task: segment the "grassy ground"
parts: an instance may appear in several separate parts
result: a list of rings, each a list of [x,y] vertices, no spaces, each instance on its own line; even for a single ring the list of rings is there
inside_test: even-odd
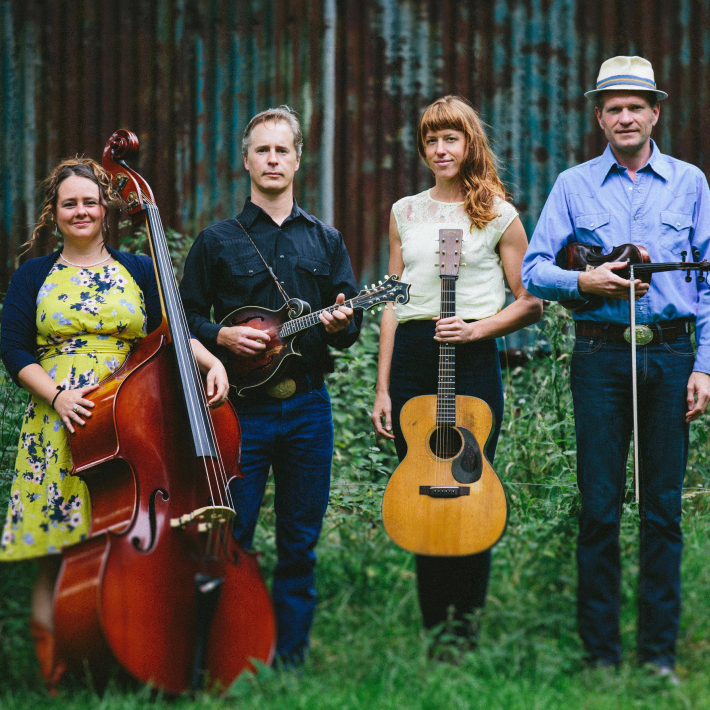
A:
[[[626,662],[618,673],[585,670],[574,620],[575,579],[574,546],[578,500],[574,482],[573,419],[566,385],[570,342],[555,310],[543,325],[552,355],[505,373],[507,413],[495,467],[506,487],[511,513],[505,537],[496,547],[487,607],[481,618],[481,641],[478,651],[458,654],[454,663],[430,662],[427,655],[428,639],[422,631],[417,606],[412,557],[394,546],[383,531],[379,511],[384,481],[395,464],[391,446],[376,443],[367,423],[372,400],[376,355],[376,325],[369,325],[361,342],[338,359],[338,370],[330,379],[337,435],[331,504],[319,548],[318,587],[320,601],[314,629],[312,653],[302,673],[276,673],[265,667],[255,677],[241,677],[223,699],[202,695],[169,700],[149,691],[113,687],[100,696],[78,683],[68,686],[59,699],[49,699],[38,684],[26,620],[33,565],[0,565],[0,707],[11,709],[43,707],[127,709],[140,708],[321,708],[506,709],[710,708],[710,608],[706,601],[710,578],[705,559],[710,521],[710,500],[704,490],[710,481],[707,419],[694,425],[685,504],[684,605],[679,646],[678,673],[683,682],[679,688],[670,687],[634,665],[638,539],[635,506],[628,502],[622,529],[623,587],[622,630]],[[3,496],[10,482],[18,396],[7,386],[0,392]],[[267,575],[273,564],[273,511],[266,501],[259,542]]]

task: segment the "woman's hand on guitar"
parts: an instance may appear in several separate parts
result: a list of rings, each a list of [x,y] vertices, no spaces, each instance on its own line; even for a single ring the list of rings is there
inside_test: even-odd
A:
[[[218,345],[225,347],[235,354],[242,356],[252,356],[266,349],[266,343],[270,340],[270,336],[266,332],[247,326],[224,326],[218,332],[216,340]]]
[[[629,301],[630,295],[630,281],[617,275],[614,271],[628,267],[627,262],[607,262],[589,271],[580,272],[578,279],[578,288],[581,294],[590,293],[607,298],[612,298]],[[637,300],[645,295],[650,286],[639,279],[635,279],[635,295]]]
[[[221,361],[215,358],[215,361],[206,374],[206,391],[210,408],[216,408],[222,405],[227,400],[229,392],[229,382],[225,367]]]
[[[467,323],[457,316],[442,319],[437,316],[433,318],[436,324],[436,329],[434,338],[437,342],[450,343],[462,343],[471,342],[476,339],[474,333],[473,323]]]
[[[90,418],[92,415],[90,410],[94,408],[94,403],[84,398],[85,395],[97,389],[99,384],[76,389],[66,389],[59,393],[54,402],[54,408],[60,416],[64,424],[71,433],[75,432],[73,422],[82,426],[86,425],[85,419]]]
[[[320,320],[323,324],[327,333],[332,334],[336,333],[349,326],[353,316],[353,309],[344,306],[330,313],[325,310],[320,313]],[[336,304],[342,304],[345,300],[345,296],[341,292],[336,299]]]
[[[374,428],[377,435],[390,439],[394,439],[394,435],[392,431],[391,406],[391,400],[389,394],[385,392],[377,392],[371,416],[371,420]]]

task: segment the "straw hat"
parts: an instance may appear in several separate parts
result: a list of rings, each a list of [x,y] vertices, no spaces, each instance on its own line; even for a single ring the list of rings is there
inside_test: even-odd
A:
[[[658,101],[667,98],[668,94],[656,88],[653,69],[651,63],[642,57],[634,56],[616,56],[605,61],[601,66],[597,80],[596,89],[587,92],[583,95],[593,101],[601,91],[617,90],[636,91],[649,91],[654,92]]]

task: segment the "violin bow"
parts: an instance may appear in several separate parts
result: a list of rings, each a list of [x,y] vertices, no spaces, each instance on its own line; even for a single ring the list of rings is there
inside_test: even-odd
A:
[[[700,271],[698,281],[705,280],[704,272],[710,271],[710,264],[706,260],[700,261],[700,250],[694,249],[692,254],[696,262],[685,262],[686,252],[681,252],[683,261],[666,263],[634,264],[629,261],[630,295],[630,335],[632,375],[632,405],[633,427],[633,446],[634,454],[633,458],[634,480],[634,499],[638,504],[640,493],[639,451],[638,438],[637,373],[637,340],[635,310],[635,265],[640,272],[651,273],[675,270],[686,271],[686,281],[691,282],[690,271]]]
[[[634,265],[629,263],[630,273],[630,334],[632,377],[632,405],[633,427],[633,464],[634,486],[634,500],[639,503],[640,488],[638,434],[637,380],[637,352],[636,331],[635,308],[635,282]]]

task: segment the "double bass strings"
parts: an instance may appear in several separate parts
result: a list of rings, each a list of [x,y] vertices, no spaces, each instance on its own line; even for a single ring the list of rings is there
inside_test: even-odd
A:
[[[183,372],[189,372],[191,382],[185,382],[185,400],[192,420],[199,424],[195,428],[200,444],[196,453],[208,454],[202,456],[206,471],[208,488],[212,502],[234,508],[227,477],[212,420],[209,414],[209,408],[202,384],[202,380],[189,344],[189,329],[180,299],[172,263],[157,207],[143,194],[147,207],[149,227],[151,232],[151,241],[161,277],[161,283],[166,310],[170,310],[172,316],[180,322],[181,327],[174,330],[171,334],[178,363]]]

